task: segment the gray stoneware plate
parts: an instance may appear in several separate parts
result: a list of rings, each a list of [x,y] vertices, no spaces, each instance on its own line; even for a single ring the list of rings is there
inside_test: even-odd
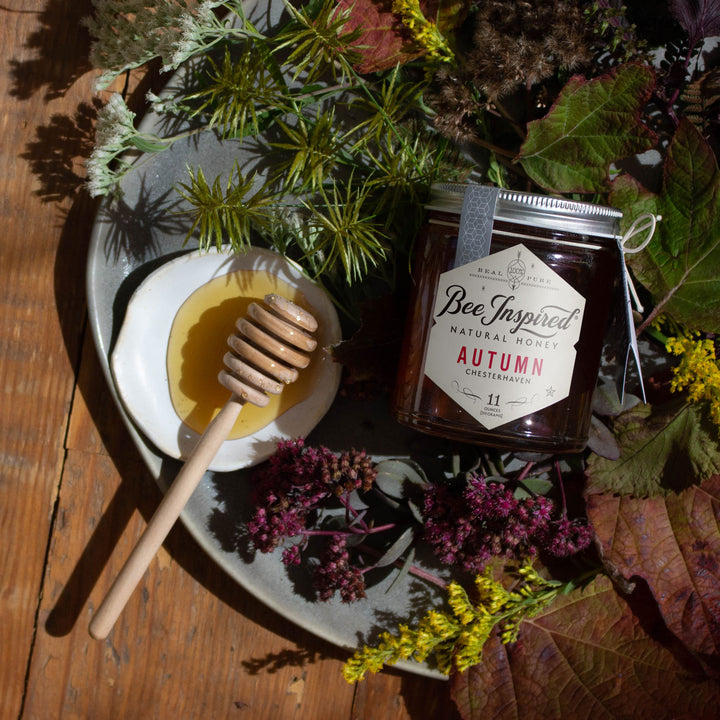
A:
[[[206,133],[156,155],[140,155],[135,162],[136,168],[122,182],[122,198],[101,204],[93,230],[87,266],[88,312],[100,362],[120,414],[147,467],[162,490],[168,486],[182,465],[158,451],[139,429],[120,401],[110,368],[109,361],[132,294],[146,276],[172,258],[195,249],[192,239],[184,246],[189,220],[176,212],[182,208],[173,186],[188,179],[186,166],[202,166],[207,177],[229,172],[236,159],[245,168],[255,165],[261,169],[263,157]],[[245,471],[206,473],[180,518],[203,551],[249,592],[289,620],[333,644],[351,650],[366,642],[373,642],[383,630],[395,631],[399,622],[414,622],[430,607],[443,603],[443,593],[436,587],[407,575],[388,592],[395,573],[388,573],[367,589],[367,598],[349,606],[336,599],[327,602],[315,601],[308,577],[288,574],[278,552],[264,555],[253,551],[243,533],[244,524],[253,514]],[[438,444],[400,427],[391,417],[386,398],[371,403],[338,399],[308,438],[308,443],[325,445],[337,452],[362,447],[375,459],[411,456],[423,463],[438,461]],[[420,663],[404,662],[397,667],[433,677],[445,677]],[[270,11],[267,5],[257,5],[247,13],[256,24],[262,24]],[[142,131],[157,128],[158,118],[151,115],[143,120]]]

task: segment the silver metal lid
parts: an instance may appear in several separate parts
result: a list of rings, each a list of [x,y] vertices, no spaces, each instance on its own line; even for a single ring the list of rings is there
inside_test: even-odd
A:
[[[615,238],[618,234],[618,223],[623,213],[615,208],[584,202],[573,201],[562,198],[503,189],[499,189],[494,215],[495,219],[531,226],[567,231],[582,235]],[[426,209],[460,214],[467,185],[458,183],[438,183],[432,185]]]

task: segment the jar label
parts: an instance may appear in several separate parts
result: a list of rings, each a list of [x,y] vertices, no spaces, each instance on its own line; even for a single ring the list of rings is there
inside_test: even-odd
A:
[[[567,397],[570,391],[585,303],[585,298],[525,246],[520,244],[442,273],[439,279],[424,372],[435,384],[486,428],[491,429],[547,407]]]

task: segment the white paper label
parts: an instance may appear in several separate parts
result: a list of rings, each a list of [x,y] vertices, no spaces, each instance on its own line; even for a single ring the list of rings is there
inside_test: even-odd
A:
[[[440,275],[424,373],[449,396],[486,428],[491,429],[539,410],[566,398],[570,389],[586,299],[523,245],[518,245],[445,272]]]

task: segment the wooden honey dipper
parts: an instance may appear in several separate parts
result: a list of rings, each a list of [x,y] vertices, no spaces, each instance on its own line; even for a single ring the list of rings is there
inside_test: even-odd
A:
[[[279,394],[284,385],[296,381],[299,370],[309,365],[309,355],[318,344],[311,335],[317,328],[317,322],[311,314],[279,295],[269,294],[264,297],[264,305],[251,303],[247,313],[250,319],[242,318],[236,322],[236,333],[227,338],[232,351],[226,353],[223,359],[226,367],[218,375],[219,382],[233,394],[208,426],[181,470],[167,491],[141,537],[90,622],[88,631],[95,639],[105,639],[134,589],[170,531],[211,462],[230,432],[245,402],[264,407],[269,401],[268,393]]]

